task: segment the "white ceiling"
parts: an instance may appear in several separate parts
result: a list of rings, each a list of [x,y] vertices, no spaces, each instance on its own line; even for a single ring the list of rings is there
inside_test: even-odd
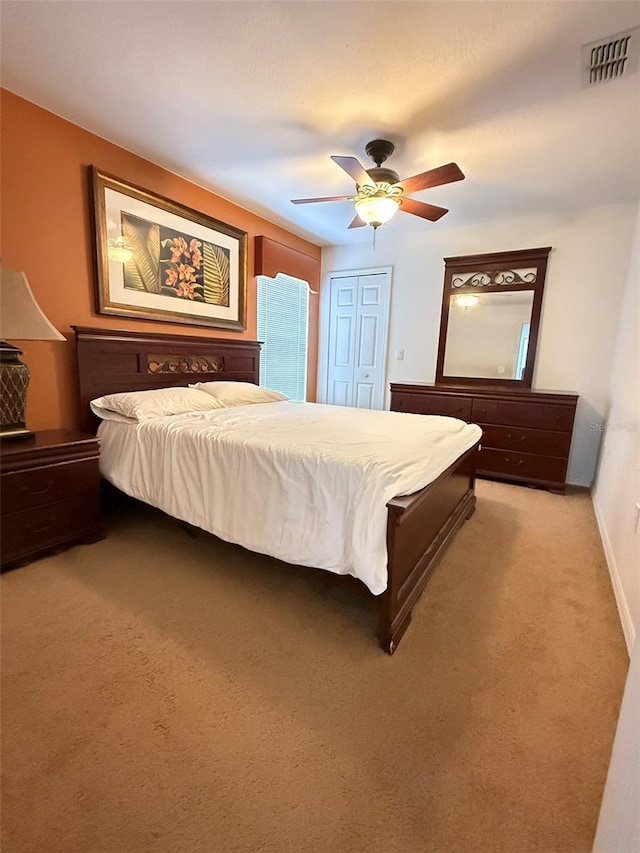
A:
[[[1,0],[2,86],[121,146],[135,152],[323,245],[370,240],[370,229],[345,230],[354,215],[350,202],[293,206],[290,198],[351,194],[353,181],[328,158],[332,154],[357,156],[367,169],[373,165],[363,152],[366,141],[381,136],[396,142],[397,150],[387,164],[403,178],[452,160],[468,175],[465,181],[421,192],[416,197],[452,210],[436,224],[400,213],[385,229],[421,232],[511,216],[552,213],[569,216],[585,206],[636,200],[640,194],[640,78],[638,74],[585,90],[580,85],[580,45],[640,24],[639,2],[375,2],[229,2],[81,0]]]

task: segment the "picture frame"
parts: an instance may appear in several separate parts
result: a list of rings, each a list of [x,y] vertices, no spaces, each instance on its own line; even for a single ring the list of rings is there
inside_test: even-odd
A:
[[[90,173],[93,206],[97,276],[97,311],[101,314],[245,331],[246,324],[247,233],[208,215],[134,185],[91,166]]]

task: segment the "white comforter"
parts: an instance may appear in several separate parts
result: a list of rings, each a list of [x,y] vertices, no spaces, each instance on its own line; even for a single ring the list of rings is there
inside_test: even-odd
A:
[[[374,594],[381,594],[387,586],[386,504],[392,497],[414,493],[435,479],[482,435],[480,428],[453,418],[396,413],[288,401],[241,406],[202,413],[156,418],[132,425],[107,420],[100,425],[102,475],[119,489],[172,515],[230,541],[290,563],[320,568],[360,578]]]

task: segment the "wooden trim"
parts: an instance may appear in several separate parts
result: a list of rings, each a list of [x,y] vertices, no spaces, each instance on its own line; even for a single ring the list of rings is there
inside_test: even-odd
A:
[[[479,442],[460,457],[432,483],[415,494],[392,499],[388,504],[387,544],[388,556],[388,587],[383,595],[380,630],[380,644],[390,654],[394,653],[411,620],[412,611],[432,572],[459,528],[474,512],[476,503],[475,490],[476,468]]]
[[[474,385],[447,385],[443,383],[411,383],[397,382],[390,385],[391,393],[399,393],[408,392],[446,394],[446,396],[457,396],[461,397],[472,396],[477,399],[493,399],[504,391],[504,386],[492,386],[478,387]],[[530,398],[536,401],[575,406],[579,395],[572,391],[558,391],[539,389],[531,389],[519,387],[515,389],[509,389],[509,399],[517,399],[520,395],[523,401]]]
[[[483,431],[482,446],[476,465],[478,475],[546,488],[556,491],[564,491],[578,395],[574,393],[489,386],[461,386],[426,383],[391,383],[391,410],[430,415],[445,415],[477,423]]]
[[[547,258],[553,247],[540,247],[528,249],[503,252],[485,253],[444,258],[445,266],[454,266],[458,270],[463,269],[467,270],[482,266],[498,269],[503,268],[507,269],[515,264],[521,265],[527,262],[536,261],[542,258]]]
[[[131,332],[79,326],[72,326],[76,335],[81,413],[81,422],[86,430],[95,432],[99,420],[90,412],[89,401],[108,393],[157,388],[220,380],[247,381],[259,385],[259,358],[261,345],[257,342],[238,339],[195,337],[151,332]],[[153,366],[162,355],[175,364],[175,370],[157,371]],[[201,372],[192,368],[194,363],[203,362]],[[214,372],[210,371],[212,366],[221,367]]]
[[[261,275],[273,278],[282,273],[307,282],[311,288],[319,282],[320,268],[320,261],[290,247],[264,236],[256,236],[254,242],[254,272],[255,276]]]
[[[1,510],[2,570],[8,569],[75,543],[97,541],[104,537],[100,506],[99,442],[96,437],[70,430],[59,429],[33,433],[29,438],[2,446],[1,465],[3,502]]]
[[[37,432],[22,440],[3,443],[0,448],[0,471],[5,472],[78,461],[99,456],[99,444],[95,435],[82,433],[74,430],[57,429]]]

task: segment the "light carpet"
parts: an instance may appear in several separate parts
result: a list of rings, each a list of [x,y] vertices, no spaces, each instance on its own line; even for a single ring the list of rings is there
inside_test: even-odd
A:
[[[2,850],[6,853],[225,853],[256,850],[265,853],[488,853],[577,853],[591,848],[628,661],[590,499],[586,492],[563,496],[480,480],[477,512],[462,528],[429,583],[396,655],[390,658],[377,646],[377,601],[325,572],[288,566],[202,534],[191,539],[176,522],[151,509],[128,503],[109,517],[107,539],[42,560],[3,575],[3,775]]]

